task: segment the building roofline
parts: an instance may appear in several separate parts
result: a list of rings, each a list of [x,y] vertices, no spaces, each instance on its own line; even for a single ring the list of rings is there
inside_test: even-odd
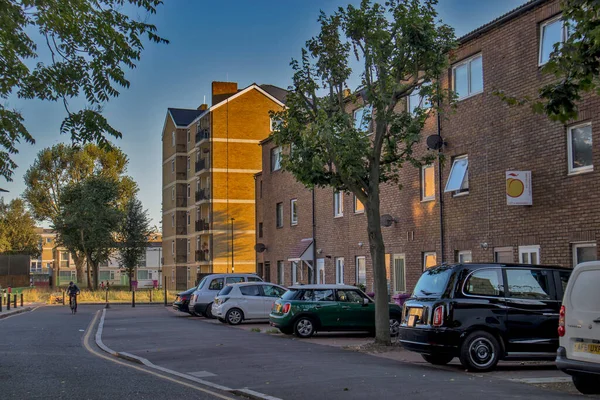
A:
[[[457,42],[461,45],[480,36],[497,27],[516,18],[542,4],[550,0],[529,0],[528,2],[502,15],[491,21],[468,33],[459,38]]]
[[[278,104],[282,107],[285,107],[285,104],[280,101],[276,98],[267,92],[258,85],[256,83],[252,83],[252,84],[245,88],[239,91],[235,94],[209,108],[209,111],[212,111],[226,103],[248,92],[252,89],[256,89],[257,90],[270,99],[274,102]]]

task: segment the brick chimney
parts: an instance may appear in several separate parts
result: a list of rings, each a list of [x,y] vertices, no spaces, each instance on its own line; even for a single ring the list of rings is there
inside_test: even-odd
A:
[[[206,110],[208,109],[208,105],[206,104],[201,104],[197,109],[197,110],[202,111]]]
[[[237,82],[218,82],[212,81],[212,106],[220,102],[237,93]]]

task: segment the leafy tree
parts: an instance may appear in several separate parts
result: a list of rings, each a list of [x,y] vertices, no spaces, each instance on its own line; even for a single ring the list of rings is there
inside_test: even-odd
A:
[[[52,147],[41,150],[33,164],[27,171],[24,177],[26,189],[23,195],[37,220],[55,223],[59,214],[61,196],[66,187],[73,184],[79,183],[92,176],[100,176],[113,179],[118,182],[120,207],[124,208],[126,203],[134,196],[138,189],[136,184],[131,177],[125,175],[128,162],[127,156],[117,148],[103,149],[93,143],[80,147],[63,144],[58,144]],[[85,255],[74,248],[67,247],[71,254],[75,263],[78,282],[84,282],[84,272]],[[87,285],[91,285],[89,279]]]
[[[124,214],[116,235],[116,244],[118,249],[120,266],[126,271],[129,277],[130,287],[130,291],[135,270],[141,258],[145,254],[149,236],[153,232],[150,228],[150,222],[147,213],[143,208],[141,201],[133,197],[126,205]]]
[[[413,155],[412,147],[418,140],[426,119],[440,110],[438,105],[452,98],[447,90],[441,89],[436,80],[447,68],[447,54],[455,45],[453,29],[436,21],[435,0],[390,0],[383,5],[363,0],[358,8],[350,5],[330,15],[321,14],[319,20],[321,27],[320,34],[306,42],[301,61],[293,60],[293,85],[287,99],[287,110],[272,114],[279,126],[273,134],[275,143],[292,149],[283,159],[284,168],[307,186],[328,186],[353,193],[365,206],[367,216],[370,251],[373,263],[376,310],[376,342],[390,344],[386,271],[384,256],[384,245],[380,223],[380,182],[398,183],[398,170],[406,163],[418,165],[425,161]],[[428,98],[432,105],[431,110],[416,109],[413,115],[406,111],[405,99],[414,92]],[[356,95],[349,95],[349,82],[352,76],[350,61],[351,53],[356,57],[362,85]],[[364,106],[364,119],[355,125],[350,111],[357,106]],[[366,134],[371,128],[373,135]]]
[[[36,232],[35,222],[31,214],[26,209],[23,199],[13,199],[9,204],[4,203],[4,199],[0,197],[0,253],[24,253],[36,257],[40,255],[40,237]]]
[[[118,204],[119,196],[118,182],[114,179],[100,176],[92,176],[80,182],[71,184],[64,189],[60,197],[58,214],[53,224],[57,236],[58,242],[66,247],[84,255],[88,265],[92,268],[94,276],[93,287],[98,289],[99,264],[107,261],[114,247],[114,233],[123,216]]]
[[[147,14],[154,14],[162,0],[0,0],[0,35],[2,44],[0,48],[0,98],[7,99],[12,95],[24,99],[35,99],[63,102],[68,115],[61,125],[61,133],[69,134],[74,142],[86,142],[93,141],[105,148],[110,146],[107,135],[119,138],[122,134],[110,125],[102,113],[102,106],[111,98],[119,96],[121,88],[128,88],[130,84],[125,75],[126,68],[133,69],[140,58],[144,39],[158,43],[169,43],[157,35],[155,26],[129,16],[141,11]],[[18,153],[18,145],[21,140],[31,143],[36,142],[27,129],[21,112],[9,109],[0,102],[0,175],[10,180],[16,165],[10,155]],[[79,111],[70,107],[69,100],[83,96],[88,105]],[[49,57],[41,57],[39,52],[43,49],[49,53]]]

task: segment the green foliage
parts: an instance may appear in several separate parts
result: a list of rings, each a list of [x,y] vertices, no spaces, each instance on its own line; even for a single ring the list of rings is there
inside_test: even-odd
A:
[[[31,214],[27,211],[23,200],[19,199],[13,199],[9,204],[4,203],[4,199],[0,197],[0,253],[22,253],[37,257],[40,253],[40,237],[36,232],[35,222]]]
[[[0,89],[0,98],[7,99],[12,95],[21,98],[63,102],[68,114],[61,126],[61,133],[69,134],[74,142],[85,142],[94,141],[104,148],[111,146],[106,136],[121,137],[121,133],[112,127],[102,115],[102,105],[111,98],[119,96],[121,88],[128,88],[130,83],[125,76],[126,69],[133,69],[140,59],[144,40],[157,43],[169,43],[157,35],[155,26],[129,16],[141,11],[146,14],[154,14],[162,0],[0,0]],[[34,144],[34,139],[26,128],[20,111],[8,109],[0,102],[0,175],[10,180],[16,165],[10,156],[19,152],[17,147],[21,140]],[[81,110],[70,110],[68,100],[84,96],[88,106]],[[47,60],[39,56],[40,46],[50,53]]]
[[[150,228],[150,222],[146,212],[143,208],[142,204],[137,198],[132,198],[126,205],[124,214],[116,233],[116,237],[120,266],[125,269],[130,279],[130,284],[136,267],[142,257],[145,253],[149,236],[152,232]]]
[[[71,184],[64,189],[60,197],[58,214],[53,224],[57,236],[58,242],[69,249],[85,255],[88,265],[92,267],[94,272],[94,287],[98,288],[98,264],[107,261],[114,246],[114,238],[113,234],[123,218],[123,213],[118,206],[119,194],[118,182],[112,178],[100,176],[92,176],[80,182]]]

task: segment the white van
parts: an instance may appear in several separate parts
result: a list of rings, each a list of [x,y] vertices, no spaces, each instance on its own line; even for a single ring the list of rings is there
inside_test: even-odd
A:
[[[600,386],[598,382],[600,378],[600,261],[592,261],[579,264],[575,268],[567,284],[560,313],[560,317],[558,330],[560,347],[557,352],[557,365],[560,370],[572,376],[573,382],[577,389],[584,394],[600,394]]]
[[[190,313],[197,315],[201,315],[208,318],[213,318],[212,311],[212,304],[215,298],[225,285],[234,283],[247,282],[262,282],[261,278],[254,274],[211,274],[202,279],[193,293],[190,299],[189,309]]]

